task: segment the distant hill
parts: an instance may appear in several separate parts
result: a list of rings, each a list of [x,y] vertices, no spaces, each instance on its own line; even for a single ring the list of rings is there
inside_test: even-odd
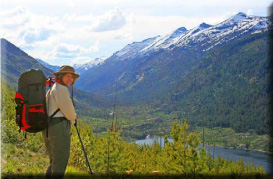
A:
[[[37,61],[45,67],[48,67],[46,68],[50,69],[55,72],[58,71],[59,71],[60,67],[61,66],[51,65],[40,59],[36,58]]]

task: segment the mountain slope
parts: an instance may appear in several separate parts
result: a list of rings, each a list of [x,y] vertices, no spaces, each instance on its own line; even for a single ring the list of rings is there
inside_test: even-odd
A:
[[[213,49],[210,53],[200,59],[200,64],[195,67],[194,73],[189,74],[186,78],[182,78],[171,92],[161,102],[165,107],[164,111],[167,113],[174,110],[182,112],[184,117],[192,120],[191,123],[194,124],[203,125],[202,119],[204,119],[205,125],[209,127],[219,126],[226,127],[231,127],[238,132],[246,132],[253,130],[259,134],[265,134],[269,132],[269,117],[268,113],[269,97],[268,85],[269,81],[269,53],[267,50],[267,45],[269,38],[268,33],[262,33],[247,36],[231,43],[228,43],[218,48]]]
[[[11,85],[17,88],[17,80],[20,74],[29,69],[31,68],[38,69],[42,70],[45,74],[47,76],[52,74],[52,71],[42,65],[36,60],[5,39],[1,38],[1,78],[6,81]]]

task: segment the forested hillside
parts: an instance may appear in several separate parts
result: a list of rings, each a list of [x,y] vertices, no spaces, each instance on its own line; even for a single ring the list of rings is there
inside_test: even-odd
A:
[[[180,111],[182,115],[186,118],[192,119],[191,124],[204,125],[200,118],[205,121],[205,126],[210,127],[220,126],[221,127],[231,127],[238,132],[246,132],[250,130],[254,130],[259,134],[269,134],[269,60],[268,43],[269,37],[268,33],[262,33],[249,36],[234,42],[215,49],[200,59],[200,64],[194,67],[194,72],[181,79],[172,92],[160,102],[165,105],[163,110],[167,113],[174,111]]]

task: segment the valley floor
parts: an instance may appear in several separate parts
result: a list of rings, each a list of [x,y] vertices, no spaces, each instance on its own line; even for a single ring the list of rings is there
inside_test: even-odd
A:
[[[205,128],[204,131],[205,135],[204,136],[205,141],[205,145],[209,145],[213,146],[214,145],[223,147],[228,148],[232,148],[248,150],[256,150],[256,151],[272,153],[273,149],[269,149],[270,140],[272,140],[269,135],[258,135],[255,133],[236,133],[233,129],[229,128],[225,128],[218,127],[214,128]],[[203,130],[201,127],[197,127],[196,130],[199,134],[200,138],[203,139]]]

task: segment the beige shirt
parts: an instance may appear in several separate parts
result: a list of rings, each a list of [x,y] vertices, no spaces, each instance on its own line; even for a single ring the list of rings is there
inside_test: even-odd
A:
[[[67,87],[56,82],[52,87],[50,91],[49,89],[46,95],[46,101],[48,114],[49,116],[53,114],[59,107],[60,111],[55,115],[54,116],[52,120],[54,120],[54,117],[64,117],[68,120],[69,120],[71,124],[74,124],[76,117],[74,106],[70,97],[70,93],[69,92],[68,87]]]

